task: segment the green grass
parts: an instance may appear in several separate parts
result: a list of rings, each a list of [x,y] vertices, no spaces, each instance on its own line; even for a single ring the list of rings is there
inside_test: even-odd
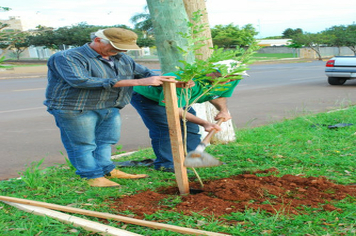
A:
[[[254,54],[252,59],[257,60],[275,60],[289,58],[296,58],[296,55],[293,55],[293,53],[258,53]]]
[[[32,67],[43,66],[47,64],[45,63],[41,63],[31,64],[15,63],[9,63],[7,64],[9,68],[20,67]]]
[[[228,164],[217,167],[198,169],[199,174],[203,180],[222,178],[240,174],[246,171],[251,171],[268,169],[273,167],[278,169],[277,177],[287,174],[319,177],[324,176],[331,181],[340,184],[356,184],[356,106],[345,109],[327,113],[304,116],[260,127],[240,129],[236,133],[238,141],[225,145],[212,145],[208,147],[207,151]],[[123,179],[119,183],[123,186],[119,189],[101,188],[94,188],[90,187],[76,175],[69,165],[56,166],[39,171],[39,163],[32,163],[27,171],[23,173],[23,179],[15,179],[0,182],[1,195],[28,199],[63,205],[68,205],[79,208],[111,213],[117,213],[108,207],[110,199],[126,195],[134,194],[138,191],[150,189],[154,190],[159,187],[174,185],[175,181],[174,174],[158,172],[146,167],[122,168],[125,172],[150,174],[151,178],[132,181]],[[162,211],[146,217],[146,219],[180,226],[196,228],[209,231],[228,233],[232,235],[350,235],[356,235],[356,199],[351,196],[331,204],[342,209],[341,212],[334,211],[330,212],[319,209],[308,209],[305,214],[288,216],[281,214],[272,215],[262,211],[247,210],[242,213],[233,213],[224,217],[236,223],[227,223],[212,217],[203,217],[197,213],[192,216],[187,216]],[[21,235],[99,235],[87,232],[83,229],[64,224],[47,217],[37,216],[23,212],[0,202],[0,235],[16,236]],[[116,227],[123,227],[129,231],[144,235],[181,235],[177,233],[109,221],[107,224]],[[128,157],[124,157],[119,161],[155,158],[151,149],[143,149]],[[333,125],[339,123],[351,123],[355,125],[336,129],[330,129],[319,124]],[[100,221],[94,217],[75,215],[80,217],[95,221]],[[178,197],[169,199],[173,203],[181,201]]]

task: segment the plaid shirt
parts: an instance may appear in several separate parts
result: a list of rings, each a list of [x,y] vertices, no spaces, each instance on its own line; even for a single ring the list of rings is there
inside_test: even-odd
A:
[[[134,62],[132,58],[122,53],[115,56],[111,57],[113,63],[111,64],[86,44],[84,46],[56,53],[49,58],[48,63],[48,83],[46,91],[46,99],[43,103],[50,109],[75,110],[87,110],[102,109],[116,107],[121,109],[130,102],[132,91],[132,87],[125,87],[113,88],[114,84],[121,80],[145,78],[156,74],[145,67]]]

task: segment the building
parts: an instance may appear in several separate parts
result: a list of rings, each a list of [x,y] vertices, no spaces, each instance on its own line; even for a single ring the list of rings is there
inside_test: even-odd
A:
[[[263,47],[270,46],[286,46],[292,43],[288,41],[292,40],[290,39],[265,39],[263,40],[257,40],[259,46]]]
[[[1,30],[0,31],[13,30],[18,30],[22,31],[23,30],[23,26],[21,20],[19,16],[12,16],[7,20],[1,20],[0,18],[0,22],[3,24],[8,24],[9,26]]]

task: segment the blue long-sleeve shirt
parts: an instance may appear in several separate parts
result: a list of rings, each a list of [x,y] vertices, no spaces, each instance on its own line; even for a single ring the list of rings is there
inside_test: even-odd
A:
[[[76,48],[56,53],[50,57],[47,64],[48,68],[48,83],[46,91],[46,99],[43,103],[50,109],[77,110],[87,110],[102,109],[116,107],[121,109],[130,102],[132,90],[132,87],[123,87],[113,88],[114,84],[121,80],[145,78],[156,75],[147,68],[134,62],[132,58],[122,53],[111,57],[113,65],[106,61],[103,57],[86,44],[81,47]]]

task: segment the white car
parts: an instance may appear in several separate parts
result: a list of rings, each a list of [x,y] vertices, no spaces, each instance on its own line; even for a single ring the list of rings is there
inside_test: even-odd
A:
[[[325,69],[325,73],[328,78],[328,83],[331,85],[343,85],[346,81],[347,80],[356,79],[356,56],[336,56],[327,61]]]

